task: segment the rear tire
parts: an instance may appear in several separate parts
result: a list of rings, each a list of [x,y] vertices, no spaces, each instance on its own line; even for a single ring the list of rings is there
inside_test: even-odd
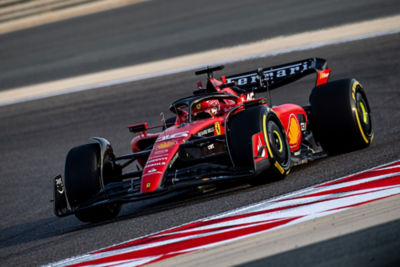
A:
[[[268,140],[266,144],[269,144],[268,152],[270,159],[272,165],[273,163],[273,167],[268,170],[268,174],[274,177],[281,179],[285,177],[289,173],[291,165],[291,158],[290,149],[287,137],[282,125],[280,121],[276,118],[272,118],[266,119],[266,135]]]
[[[290,151],[286,134],[280,121],[276,114],[269,110],[264,106],[257,106],[246,110],[239,113],[230,119],[229,124],[229,141],[230,151],[234,164],[241,167],[254,168],[252,136],[257,133],[263,132],[268,145],[267,147],[269,164],[267,169],[262,171],[257,171],[255,176],[248,182],[255,184],[265,183],[269,179],[282,179],[289,173],[291,165]]]
[[[86,201],[92,198],[95,194],[99,192],[101,188],[101,176],[100,171],[101,167],[100,156],[100,149],[98,144],[86,144],[71,149],[67,155],[65,167],[65,187],[68,201],[73,208],[77,208]],[[110,204],[101,206],[79,210],[74,214],[78,219],[84,222],[93,222],[110,219],[117,216],[121,208],[121,204]]]
[[[330,154],[334,154],[348,152],[369,146],[373,138],[373,131],[370,113],[370,109],[366,95],[360,83],[354,79],[344,79],[342,80],[334,81],[314,88],[310,96],[311,110],[311,125],[313,133],[324,149]]]

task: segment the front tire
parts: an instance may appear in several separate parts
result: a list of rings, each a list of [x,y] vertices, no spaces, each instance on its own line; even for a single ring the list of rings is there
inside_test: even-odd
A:
[[[116,217],[120,211],[121,205],[119,204],[110,204],[83,209],[79,210],[80,205],[91,199],[94,195],[100,191],[102,182],[101,181],[101,174],[100,149],[98,144],[86,144],[71,149],[67,155],[65,167],[65,185],[67,198],[71,206],[76,209],[75,216],[80,220],[84,222],[93,222],[110,219]]]
[[[370,145],[373,139],[373,132],[371,118],[371,111],[364,89],[358,81],[354,79],[344,79],[325,84],[314,88],[310,96],[312,127],[313,133],[324,149],[330,154],[342,153],[364,148]]]
[[[249,182],[252,184],[259,184],[264,183],[270,179],[283,179],[290,171],[291,165],[290,150],[284,129],[279,119],[275,113],[264,106],[257,106],[243,111],[232,117],[229,122],[229,131],[228,135],[229,147],[233,162],[236,166],[245,167],[251,169],[255,169],[255,176]],[[256,169],[253,157],[253,151],[252,136],[257,133],[264,133],[264,138],[267,144],[268,158],[268,167],[261,170]]]

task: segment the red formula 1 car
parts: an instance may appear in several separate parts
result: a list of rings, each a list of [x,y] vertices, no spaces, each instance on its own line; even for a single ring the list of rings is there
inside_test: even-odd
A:
[[[326,68],[326,59],[313,58],[300,61],[230,76],[222,76],[220,80],[213,78],[213,72],[223,69],[223,66],[211,67],[197,71],[196,74],[208,74],[207,84],[204,88],[200,82],[193,95],[173,102],[169,108],[175,116],[163,122],[159,133],[149,133],[147,122],[129,126],[129,131],[139,134],[131,140],[132,154],[115,156],[110,143],[104,138],[90,138],[95,142],[72,148],[69,152],[66,159],[64,178],[60,175],[54,178],[55,215],[62,217],[73,213],[80,221],[90,222],[108,219],[117,216],[123,203],[151,198],[175,191],[196,189],[228,180],[241,179],[253,184],[261,183],[273,178],[282,178],[290,172],[291,167],[335,153],[345,152],[366,147],[371,143],[373,136],[369,106],[366,95],[360,83],[354,79],[346,79],[328,82],[330,70]],[[255,93],[266,92],[269,96],[269,91],[312,73],[317,73],[316,85],[311,91],[310,104],[304,107],[294,104],[287,104],[271,107],[263,97],[255,97]],[[127,170],[129,165],[135,162],[139,168]]]

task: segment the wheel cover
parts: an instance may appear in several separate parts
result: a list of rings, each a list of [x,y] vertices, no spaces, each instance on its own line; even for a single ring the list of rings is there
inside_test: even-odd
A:
[[[368,106],[364,97],[360,92],[356,92],[356,114],[359,125],[362,132],[362,135],[366,135],[365,138],[366,138],[371,135],[372,126],[371,123],[370,113],[368,107]]]
[[[280,147],[276,150],[278,150],[278,152],[282,152],[283,150],[283,145],[281,137],[279,132],[275,130],[273,132],[274,146],[276,147]]]
[[[281,165],[286,165],[289,159],[288,158],[288,153],[287,153],[289,149],[286,142],[284,142],[282,132],[280,128],[274,120],[271,120],[267,121],[267,129],[268,141],[271,147],[271,151],[273,155],[279,163]]]
[[[363,122],[366,123],[368,122],[368,114],[363,103],[363,102],[358,103],[360,104],[360,106],[363,118]]]

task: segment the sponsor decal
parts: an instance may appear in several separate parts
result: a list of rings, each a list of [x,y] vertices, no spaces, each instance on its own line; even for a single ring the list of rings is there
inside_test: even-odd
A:
[[[165,149],[170,147],[176,144],[176,142],[174,141],[165,141],[167,142],[163,142],[157,145],[156,148],[159,149]]]
[[[147,161],[147,163],[151,163],[161,161],[165,161],[169,158],[167,157],[161,157],[157,158],[151,158],[151,159]]]
[[[301,122],[300,124],[301,128],[301,131],[305,131],[306,129],[306,123],[305,122]]]
[[[217,246],[258,234],[332,214],[396,195],[400,195],[400,160],[394,162],[304,189],[238,209],[227,212],[156,233],[134,239],[120,244],[51,264],[51,266],[140,266],[156,262],[179,255]],[[149,182],[145,187],[150,187]]]
[[[154,163],[146,164],[146,167],[150,167],[159,166],[166,165],[166,163],[164,162],[156,162]]]
[[[183,131],[185,132],[180,132],[170,135],[165,135],[159,138],[158,141],[162,141],[172,139],[184,137],[187,137],[189,132],[187,131]]]
[[[317,75],[317,79],[316,86],[319,86],[328,82],[329,77],[331,69],[326,69],[324,70],[318,71]]]
[[[214,126],[215,126],[215,135],[220,135],[221,133],[220,123],[218,122],[216,122]]]
[[[321,79],[325,79],[329,77],[329,73],[325,72],[318,72],[320,80]]]
[[[56,189],[59,194],[63,194],[64,193],[64,189],[63,182],[61,176],[60,176],[56,178],[55,181],[56,185]]]
[[[291,148],[297,146],[300,140],[301,136],[301,131],[300,126],[296,117],[294,114],[290,114],[289,119],[287,137],[288,137],[289,145]]]
[[[214,125],[213,125],[209,127],[199,131],[197,134],[197,136],[205,136],[214,134],[215,129]]]
[[[157,171],[157,169],[153,168],[149,170],[148,169],[147,173],[153,173]]]
[[[157,150],[154,151],[153,149],[154,152],[154,155],[160,157],[158,156],[163,156],[168,155],[169,151],[168,149],[161,149]]]
[[[268,68],[261,71],[261,77],[263,81],[268,81],[271,86],[275,81],[291,76],[299,74],[311,69],[315,68],[315,61],[312,59],[307,60],[288,65],[283,66],[274,68]],[[238,76],[227,77],[226,79],[228,83],[232,82],[236,82],[240,86],[248,86],[254,84],[259,83],[259,78],[258,80],[259,74],[256,72],[248,72],[250,73],[242,74]]]
[[[147,173],[142,175],[142,178],[146,176],[157,174],[161,174],[164,172],[159,171],[155,171],[157,172]]]

